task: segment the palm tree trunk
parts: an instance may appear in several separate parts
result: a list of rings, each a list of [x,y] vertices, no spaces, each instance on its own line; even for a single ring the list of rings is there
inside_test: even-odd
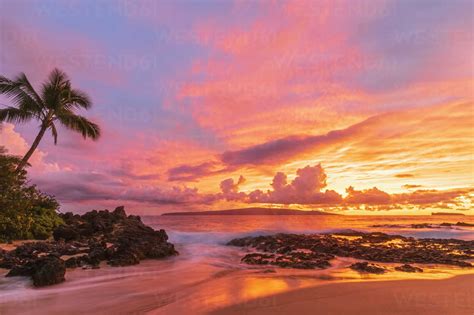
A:
[[[21,171],[25,166],[32,155],[38,146],[47,129],[47,125],[43,123],[40,130],[33,143],[31,147],[18,165],[16,169],[17,173]]]

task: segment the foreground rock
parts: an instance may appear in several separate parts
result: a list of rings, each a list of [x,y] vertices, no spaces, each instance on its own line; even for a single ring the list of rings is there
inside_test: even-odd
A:
[[[64,274],[65,276],[66,269],[64,261],[54,256],[44,256],[46,257],[41,257],[35,260],[30,260],[26,263],[17,265],[12,268],[6,276],[8,277],[19,276],[28,276],[32,278],[34,286],[40,287],[59,283],[63,282],[65,279]]]
[[[439,229],[444,228],[465,227],[474,227],[474,224],[466,223],[467,222],[447,223],[446,222],[439,224],[425,223],[411,224],[407,225],[397,224],[388,224],[372,225],[369,227],[380,228],[402,228],[423,229]]]
[[[334,257],[333,255],[325,254],[320,254],[300,252],[270,254],[254,253],[248,254],[243,257],[241,261],[248,264],[261,265],[273,265],[285,268],[289,267],[293,268],[304,269],[313,269],[317,268],[322,269],[329,267],[330,265],[328,261]]]
[[[405,265],[395,267],[395,270],[403,272],[414,273],[419,272],[423,272],[423,269],[413,266],[412,266],[408,264],[403,264]]]
[[[137,264],[142,260],[147,258],[156,259],[177,255],[174,245],[168,242],[168,236],[164,230],[156,231],[142,223],[140,217],[131,215],[127,216],[123,207],[118,207],[112,213],[106,210],[89,212],[81,216],[68,213],[61,215],[65,223],[54,231],[54,241],[26,243],[9,252],[5,251],[0,251],[0,268],[11,269],[7,276],[28,276],[32,278],[34,286],[44,286],[63,282],[66,268],[98,268],[101,261],[105,261],[112,266],[125,266]]]
[[[268,236],[249,237],[231,240],[228,245],[251,248],[255,251],[241,258],[243,263],[258,265],[274,265],[282,267],[306,269],[325,268],[330,267],[330,260],[336,257],[350,257],[368,261],[392,263],[421,263],[454,265],[462,267],[472,267],[468,260],[474,259],[474,241],[467,241],[452,239],[418,239],[396,235],[389,235],[382,233],[365,233],[352,231],[342,233],[302,235],[294,234],[279,234]],[[354,268],[362,268],[366,265],[355,264]]]
[[[350,268],[359,272],[362,273],[382,274],[386,272],[386,269],[380,266],[366,262],[359,262],[351,265]]]

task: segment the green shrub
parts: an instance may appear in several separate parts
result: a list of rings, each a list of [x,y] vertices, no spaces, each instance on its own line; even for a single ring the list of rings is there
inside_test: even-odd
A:
[[[5,149],[0,146],[0,242],[19,239],[46,239],[50,237],[54,228],[62,223],[62,219],[58,216],[57,212],[59,205],[57,201],[51,196],[42,193],[33,185],[28,185],[26,178],[26,171],[15,172],[16,165],[19,163],[19,158],[11,155],[7,155]]]

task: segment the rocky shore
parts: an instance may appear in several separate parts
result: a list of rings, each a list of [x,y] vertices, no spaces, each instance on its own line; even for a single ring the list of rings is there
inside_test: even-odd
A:
[[[99,264],[104,261],[113,266],[125,266],[137,264],[144,259],[158,259],[179,254],[168,240],[168,236],[164,230],[156,231],[150,227],[143,224],[139,216],[127,215],[123,207],[119,207],[111,212],[107,210],[98,211],[94,210],[81,215],[67,213],[60,215],[65,223],[54,230],[54,240],[25,243],[10,251],[0,250],[0,268],[10,269],[6,277],[21,276],[27,276],[32,278],[34,286],[45,286],[59,283],[65,280],[64,276],[67,268],[99,268]]]
[[[422,223],[405,225],[395,224],[383,224],[373,225],[369,227],[382,228],[402,228],[423,229],[437,229],[446,228],[467,227],[474,227],[474,224],[472,224],[464,222],[450,223],[445,222],[440,224]]]
[[[429,238],[419,239],[397,235],[390,235],[378,232],[370,233],[365,233],[354,231],[348,231],[343,233],[327,234],[313,234],[309,235],[297,234],[279,234],[267,236],[248,237],[231,240],[227,245],[250,248],[252,252],[242,257],[242,262],[255,265],[272,265],[285,268],[312,269],[316,268],[323,269],[331,266],[330,261],[337,257],[350,257],[366,261],[353,264],[351,268],[360,272],[375,273],[382,273],[386,272],[385,268],[366,262],[401,263],[395,270],[406,272],[422,272],[422,268],[412,267],[409,263],[426,264],[443,264],[464,267],[472,267],[470,260],[474,259],[474,241],[466,241],[454,239],[433,239]]]

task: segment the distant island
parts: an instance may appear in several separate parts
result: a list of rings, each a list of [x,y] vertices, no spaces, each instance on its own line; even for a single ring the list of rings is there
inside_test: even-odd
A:
[[[184,212],[175,212],[161,214],[165,216],[172,215],[339,215],[337,214],[320,211],[313,210],[309,211],[298,210],[277,208],[262,208],[254,207],[256,208],[251,208],[231,209],[227,210],[205,211],[198,211],[194,212],[190,211]]]
[[[462,213],[458,213],[442,212],[432,212],[431,215],[436,216],[436,215],[451,216],[463,216],[466,215]]]

